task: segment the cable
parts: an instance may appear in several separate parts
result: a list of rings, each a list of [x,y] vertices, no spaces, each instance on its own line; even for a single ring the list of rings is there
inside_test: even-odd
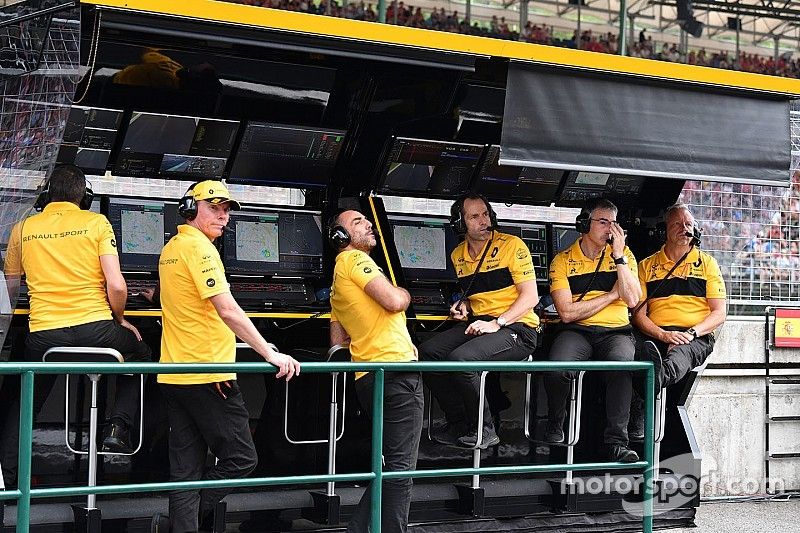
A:
[[[83,94],[77,99],[73,100],[73,104],[80,104],[84,99],[87,96],[89,88],[93,79],[94,69],[96,62],[96,58],[99,40],[99,36],[101,17],[101,11],[97,10],[95,14],[95,23],[94,30],[90,47],[88,69],[89,69],[87,73],[82,79],[78,81],[78,85],[88,76],[87,82]]]
[[[272,322],[273,326],[278,330],[287,330],[298,325],[313,319],[317,318],[322,315],[330,311],[327,310],[322,310],[306,318],[293,323],[283,327],[279,326],[275,321]]]

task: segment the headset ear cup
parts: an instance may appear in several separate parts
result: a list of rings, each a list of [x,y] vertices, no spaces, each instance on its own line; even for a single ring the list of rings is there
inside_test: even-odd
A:
[[[328,240],[331,247],[338,251],[348,246],[351,242],[351,238],[348,232],[341,226],[338,225],[331,228],[328,236]]]
[[[577,215],[575,222],[575,227],[576,231],[582,234],[586,234],[589,233],[591,220],[590,219],[590,213],[586,212],[582,212]]]
[[[197,205],[196,201],[193,196],[185,196],[179,201],[178,208],[178,214],[183,218],[190,221],[194,219],[197,215]]]
[[[89,210],[91,207],[93,201],[94,195],[93,191],[90,187],[86,187],[85,193],[80,202],[80,209],[85,210]]]
[[[48,189],[43,189],[39,194],[34,204],[35,211],[42,211],[46,206],[46,205],[50,203],[50,197]]]

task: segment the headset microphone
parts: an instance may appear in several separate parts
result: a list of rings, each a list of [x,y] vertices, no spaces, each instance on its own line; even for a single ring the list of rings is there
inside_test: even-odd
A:
[[[222,226],[223,231],[232,232],[235,230],[229,226],[225,225]]]

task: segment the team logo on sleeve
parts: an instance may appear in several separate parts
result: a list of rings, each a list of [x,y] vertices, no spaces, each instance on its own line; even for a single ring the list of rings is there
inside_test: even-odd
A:
[[[516,255],[517,259],[521,259],[519,260],[525,259],[527,250],[523,248],[519,248],[518,250],[517,248]]]
[[[367,267],[364,267],[363,271],[365,274],[369,274],[373,271],[372,270],[369,266],[365,266]]]
[[[117,247],[116,241],[113,237],[110,241],[111,246],[115,248]]]
[[[206,285],[209,287],[214,287],[215,285],[215,280],[212,278],[208,278],[206,281]]]

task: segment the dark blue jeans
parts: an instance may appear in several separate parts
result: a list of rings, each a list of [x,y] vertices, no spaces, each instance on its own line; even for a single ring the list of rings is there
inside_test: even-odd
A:
[[[384,386],[383,455],[385,472],[415,470],[422,427],[424,399],[422,381],[419,373],[386,372]],[[413,481],[409,478],[384,480],[382,489],[381,530],[384,533],[406,532],[407,527]],[[367,533],[370,529],[371,491],[368,485],[348,525],[347,531],[353,533]],[[355,388],[360,404],[371,416],[374,376],[370,373],[357,380]]]
[[[226,398],[216,390],[215,384],[181,385],[159,384],[166,403],[170,428],[169,441],[170,481],[188,481],[204,479],[234,479],[246,477],[257,465],[257,456],[249,427],[249,414],[244,404],[241,392],[235,380],[219,384]],[[175,491],[169,494],[169,506],[171,533],[197,532],[199,513],[209,511],[231,490],[226,488],[219,489]],[[206,460],[209,449],[217,459],[217,463],[206,472]]]

